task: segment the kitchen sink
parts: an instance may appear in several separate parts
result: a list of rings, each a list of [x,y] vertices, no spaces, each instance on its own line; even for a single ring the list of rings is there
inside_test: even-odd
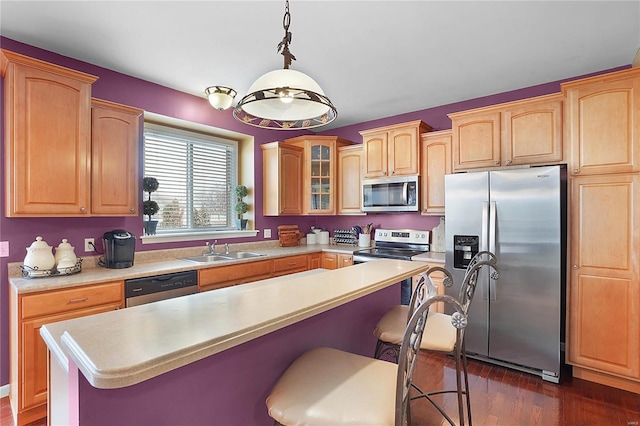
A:
[[[249,252],[239,251],[241,252],[233,252],[221,254],[205,254],[203,255],[184,258],[186,260],[204,263],[208,262],[221,261],[225,261],[252,258],[256,257],[265,256],[264,254]]]
[[[237,252],[233,252],[227,253],[221,255],[232,259],[241,259],[252,258],[256,257],[265,256],[265,254],[263,254],[252,252],[248,252],[241,251]]]
[[[232,258],[223,256],[221,255],[199,255],[201,256],[196,256],[184,258],[184,260],[188,260],[191,261],[204,263],[209,262],[227,260],[232,260]]]

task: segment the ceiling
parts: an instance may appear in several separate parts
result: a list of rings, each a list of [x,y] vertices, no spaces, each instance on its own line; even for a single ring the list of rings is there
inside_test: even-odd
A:
[[[289,48],[297,59],[290,67],[313,77],[338,109],[338,118],[324,130],[554,81],[630,64],[640,46],[640,1],[332,1],[290,0],[292,42]],[[283,67],[283,58],[275,49],[283,36],[284,1],[16,1],[0,0],[0,35],[15,40],[195,95],[204,97],[204,88],[213,85],[226,85],[238,90],[237,102],[261,74]]]

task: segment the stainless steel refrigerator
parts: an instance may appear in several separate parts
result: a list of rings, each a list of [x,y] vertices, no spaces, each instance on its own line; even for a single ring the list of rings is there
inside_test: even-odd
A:
[[[561,343],[564,339],[564,294],[566,275],[566,171],[561,165],[529,168],[473,172],[445,176],[445,202],[446,268],[453,273],[454,286],[445,291],[457,298],[468,260],[479,250],[489,250],[497,255],[500,278],[492,280],[486,267],[483,271],[469,313],[469,324],[465,335],[467,353],[480,359],[540,375],[545,380],[559,383],[561,363]]]

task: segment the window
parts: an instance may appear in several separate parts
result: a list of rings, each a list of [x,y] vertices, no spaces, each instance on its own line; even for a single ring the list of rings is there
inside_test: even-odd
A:
[[[144,177],[156,177],[159,183],[158,191],[151,193],[151,199],[157,202],[161,210],[152,219],[158,220],[157,233],[191,233],[220,230],[226,230],[235,228],[233,208],[235,200],[232,194],[238,180],[238,142],[216,136],[145,122],[144,139]],[[146,192],[143,199],[149,199]]]

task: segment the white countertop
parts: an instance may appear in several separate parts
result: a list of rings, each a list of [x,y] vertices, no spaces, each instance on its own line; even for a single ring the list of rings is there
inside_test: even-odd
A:
[[[413,256],[412,259],[414,261],[420,261],[436,263],[445,263],[445,253],[435,252],[426,252],[419,255]]]
[[[359,249],[359,247],[339,245],[301,245],[289,247],[260,247],[245,249],[247,251],[253,251],[266,255],[256,258],[200,263],[184,260],[185,257],[193,256],[203,253],[204,247],[196,247],[188,250],[169,250],[153,252],[137,252],[133,266],[129,268],[115,269],[93,266],[89,260],[84,264],[81,272],[71,275],[62,275],[39,278],[24,278],[10,273],[9,280],[18,294],[23,294],[42,291],[54,290],[73,287],[163,274],[182,271],[217,267],[275,258],[326,251],[332,252],[351,253]],[[17,267],[12,268],[17,271]]]
[[[119,388],[135,384],[212,355],[359,298],[426,271],[428,267],[425,263],[385,259],[334,270],[309,271],[177,298],[46,325],[41,328],[41,335],[53,354],[62,365],[66,362],[66,356],[71,357],[90,383],[97,388]]]

